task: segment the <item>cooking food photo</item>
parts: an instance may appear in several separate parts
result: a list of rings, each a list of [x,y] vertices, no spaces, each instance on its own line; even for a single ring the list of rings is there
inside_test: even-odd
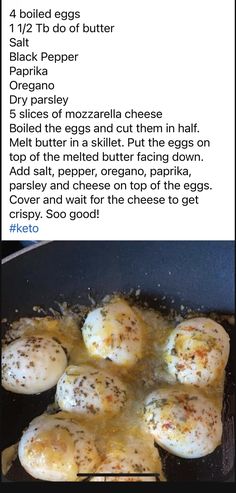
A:
[[[3,241],[2,278],[2,356],[1,360],[2,434],[2,481],[7,482],[197,482],[234,482],[235,459],[234,412],[235,379],[233,349],[235,343],[234,268],[234,243],[230,241],[55,241],[37,243],[26,246]]]

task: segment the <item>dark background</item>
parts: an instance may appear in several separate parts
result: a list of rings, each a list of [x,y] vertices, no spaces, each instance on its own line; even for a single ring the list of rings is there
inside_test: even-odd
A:
[[[16,252],[23,248],[27,245],[23,245],[20,241],[2,241],[1,246],[1,254],[2,258],[3,258]],[[29,243],[30,245],[30,242]]]

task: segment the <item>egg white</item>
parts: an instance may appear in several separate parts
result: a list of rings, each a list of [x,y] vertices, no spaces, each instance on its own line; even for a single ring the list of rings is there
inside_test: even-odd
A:
[[[42,415],[34,419],[24,433],[19,443],[18,454],[20,462],[24,469],[33,477],[37,479],[49,481],[80,481],[85,477],[77,474],[88,474],[94,472],[99,465],[100,459],[93,437],[86,428],[70,417],[66,418],[61,412],[55,415]]]
[[[223,372],[227,363],[229,354],[229,338],[226,332],[222,326],[209,318],[200,317],[187,320],[179,324],[173,331],[169,337],[167,342],[165,354],[165,360],[167,364],[168,372],[175,377],[178,382],[188,384],[203,386],[210,384],[216,380],[222,379]]]
[[[3,347],[2,354],[2,386],[9,391],[22,394],[38,394],[51,388],[55,385],[67,366],[67,358],[65,352],[60,344],[51,338],[34,336],[20,338]]]
[[[221,443],[222,429],[221,415],[217,406],[197,390],[185,391],[185,389],[180,390],[170,386],[152,392],[146,399],[144,409],[144,420],[149,431],[159,445],[174,455],[185,458],[192,459],[202,457],[209,454]]]
[[[107,358],[119,365],[129,367],[135,364],[142,356],[142,347],[143,321],[132,309],[126,301],[120,298],[114,298],[113,300],[102,307],[91,311],[86,318],[82,330],[83,338],[90,355],[101,358]]]
[[[104,416],[104,414],[114,415],[119,413],[124,406],[127,400],[127,391],[126,387],[118,377],[104,371],[88,365],[83,365],[79,366],[71,365],[66,370],[59,380],[57,386],[56,397],[56,401],[60,408],[65,411],[75,412],[79,415],[87,417]]]

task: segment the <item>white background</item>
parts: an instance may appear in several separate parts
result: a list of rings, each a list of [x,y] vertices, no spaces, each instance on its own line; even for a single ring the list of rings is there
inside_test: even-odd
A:
[[[3,189],[2,240],[93,240],[97,239],[112,240],[129,240],[133,239],[160,240],[230,240],[234,239],[234,204],[233,105],[234,75],[233,59],[234,33],[234,0],[103,0],[59,0],[55,2],[51,0],[3,0]],[[203,181],[211,181],[214,190],[205,196],[199,206],[185,207],[106,207],[99,221],[62,221],[54,220],[41,221],[39,234],[9,234],[8,179],[9,159],[9,82],[9,39],[12,35],[9,30],[9,13],[13,8],[32,9],[81,10],[81,22],[116,24],[114,35],[94,35],[86,38],[75,34],[34,35],[32,43],[34,51],[47,50],[53,52],[80,52],[80,64],[48,65],[49,73],[47,80],[56,82],[56,95],[70,96],[71,108],[86,109],[134,108],[139,109],[161,110],[165,116],[165,121],[189,123],[199,122],[203,137],[210,139],[212,144],[208,156],[205,174],[201,177]],[[53,109],[39,106],[37,110]],[[53,22],[45,20],[35,22]],[[24,91],[21,95],[30,95]],[[20,224],[29,224],[22,220]],[[47,81],[42,77],[39,81]]]

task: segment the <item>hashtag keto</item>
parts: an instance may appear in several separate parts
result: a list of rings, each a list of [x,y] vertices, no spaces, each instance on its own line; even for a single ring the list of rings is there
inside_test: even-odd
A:
[[[39,227],[35,225],[21,225],[17,223],[14,223],[10,225],[9,229],[10,233],[26,233],[30,232],[31,233],[35,233],[39,231]]]

